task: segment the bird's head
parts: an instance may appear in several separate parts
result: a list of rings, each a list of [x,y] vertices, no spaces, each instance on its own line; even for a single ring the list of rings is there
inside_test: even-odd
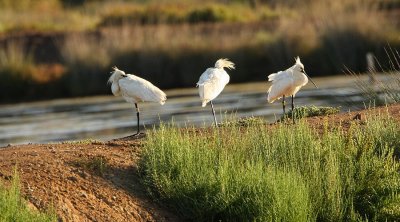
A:
[[[217,62],[215,64],[215,68],[225,68],[225,67],[229,69],[235,69],[235,64],[227,59],[225,58],[226,59],[221,59],[217,60]]]
[[[111,84],[114,82],[117,82],[118,80],[127,76],[124,71],[120,70],[115,66],[113,67],[113,71],[110,72],[111,75],[108,81],[108,83],[112,83]]]
[[[293,67],[294,71],[302,73],[305,73],[304,66],[301,62],[299,57],[297,56],[295,59],[295,65]]]
[[[307,76],[308,78],[313,84],[317,89],[318,87],[316,85],[308,75],[305,71],[304,66],[301,62],[299,57],[298,55],[295,59],[295,65],[293,66],[293,70],[294,72],[301,73]]]

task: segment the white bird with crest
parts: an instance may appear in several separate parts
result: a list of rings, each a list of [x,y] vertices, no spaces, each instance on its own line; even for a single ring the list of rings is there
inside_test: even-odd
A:
[[[116,96],[122,96],[128,103],[132,103],[135,105],[137,116],[137,133],[133,135],[140,135],[139,118],[139,114],[140,112],[138,106],[138,102],[156,102],[162,105],[164,104],[167,98],[165,93],[148,81],[132,74],[127,74],[123,71],[118,69],[117,67],[113,67],[113,70],[109,79],[108,82],[111,83],[111,87],[112,93]]]
[[[215,125],[218,126],[212,101],[220,94],[226,85],[230,82],[230,77],[224,69],[225,68],[231,69],[235,69],[235,64],[227,59],[220,59],[215,63],[215,67],[209,68],[200,76],[199,80],[196,85],[199,89],[199,95],[202,102],[202,107],[205,107],[208,102],[210,102],[214,119]]]
[[[301,62],[299,57],[296,57],[295,60],[296,61],[294,65],[284,71],[280,71],[276,73],[270,74],[268,77],[268,81],[272,81],[272,85],[270,87],[268,91],[268,102],[272,103],[276,100],[282,98],[283,111],[283,115],[285,115],[285,97],[291,96],[292,100],[292,112],[294,108],[294,98],[296,94],[302,87],[308,83],[309,79],[314,85],[317,88],[315,84],[311,79],[306,73],[304,69],[304,65]]]

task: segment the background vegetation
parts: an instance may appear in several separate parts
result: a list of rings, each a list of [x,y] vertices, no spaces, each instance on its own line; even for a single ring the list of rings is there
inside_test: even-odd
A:
[[[193,87],[199,76],[206,68],[212,66],[218,57],[228,57],[237,64],[238,69],[231,72],[232,82],[257,81],[265,81],[268,74],[292,65],[294,56],[300,55],[308,73],[314,76],[340,74],[345,66],[356,72],[366,72],[365,54],[372,51],[381,62],[385,56],[384,46],[390,45],[394,49],[400,49],[400,2],[396,0],[355,0],[321,1],[311,0],[295,1],[253,0],[247,1],[219,0],[197,1],[174,0],[170,1],[136,0],[115,1],[105,0],[24,0],[20,1],[0,0],[0,102],[11,102],[35,99],[103,94],[109,94],[109,88],[105,84],[112,66],[116,66],[130,73],[136,73],[150,80],[162,88],[183,87]],[[390,64],[382,64],[383,68]]]
[[[385,50],[387,54],[387,61],[389,61],[390,67],[382,73],[378,73],[377,69],[372,67],[369,71],[371,75],[369,80],[362,80],[361,78],[357,78],[356,85],[361,91],[364,97],[364,104],[381,105],[389,104],[394,103],[400,103],[400,52],[391,48],[386,48]],[[348,71],[352,76],[360,77],[360,75],[350,70]],[[380,80],[376,78],[378,74],[383,74],[384,79]],[[382,69],[379,61],[377,61],[379,69]]]
[[[217,129],[206,129],[202,130],[191,128],[180,129],[169,125],[164,125],[148,134],[140,166],[144,183],[154,198],[162,201],[188,220],[205,221],[394,221],[400,217],[400,195],[399,152],[400,144],[398,139],[400,135],[399,125],[384,114],[366,118],[365,124],[353,124],[347,131],[340,127],[326,124],[323,131],[310,128],[306,122],[302,121],[295,125],[281,124],[270,127],[253,120],[254,124],[231,125]]]

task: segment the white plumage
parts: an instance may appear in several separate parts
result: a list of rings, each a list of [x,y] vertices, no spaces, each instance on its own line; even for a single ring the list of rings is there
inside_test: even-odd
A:
[[[199,92],[200,98],[202,102],[202,107],[205,107],[207,103],[211,101],[217,97],[221,93],[224,88],[226,84],[228,84],[230,80],[230,76],[228,74],[224,69],[225,67],[229,69],[235,69],[234,63],[233,63],[227,59],[220,59],[215,63],[215,67],[207,69],[200,77],[197,83],[197,87],[199,87]]]
[[[134,103],[137,111],[138,129],[137,135],[139,132],[139,109],[137,103],[142,102],[156,102],[162,105],[164,104],[167,98],[165,93],[148,81],[132,74],[127,74],[123,71],[118,69],[117,67],[113,67],[114,70],[108,81],[111,85],[112,93],[116,96],[121,96],[129,103]]]
[[[114,70],[108,81],[111,83],[112,93],[116,96],[122,96],[128,103],[151,102],[157,102],[163,105],[167,99],[165,93],[148,81],[144,79],[137,76],[131,74],[127,74],[123,71],[118,69],[117,67],[113,67]]]
[[[297,57],[295,65],[289,68],[284,71],[280,71],[276,73],[270,74],[268,77],[268,81],[272,81],[272,85],[270,87],[268,91],[268,102],[272,103],[276,100],[284,96],[295,96],[302,86],[306,85],[308,83],[308,79],[304,72],[304,66],[301,62],[299,57]]]
[[[205,107],[208,102],[210,102],[214,119],[215,125],[218,126],[215,115],[215,109],[214,111],[212,100],[216,98],[220,94],[224,88],[226,84],[228,84],[230,80],[230,76],[228,74],[224,69],[225,68],[231,69],[235,69],[235,65],[227,59],[220,59],[215,63],[215,67],[207,69],[200,77],[197,83],[197,87],[199,87],[199,95],[202,103],[202,107]]]
[[[308,83],[309,78],[304,69],[304,65],[301,62],[299,57],[295,58],[296,62],[293,66],[289,68],[284,71],[280,71],[276,73],[270,74],[268,77],[268,81],[272,81],[272,85],[270,87],[268,91],[268,102],[271,103],[278,99],[283,98],[282,103],[284,116],[285,114],[285,97],[292,96],[292,111],[294,108],[294,98],[296,94],[302,87]],[[317,87],[314,82],[310,79],[311,82]]]

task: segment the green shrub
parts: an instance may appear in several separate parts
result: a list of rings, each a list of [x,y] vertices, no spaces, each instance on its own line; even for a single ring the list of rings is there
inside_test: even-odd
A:
[[[261,117],[257,117],[251,116],[252,117],[235,118],[230,118],[227,120],[220,123],[219,125],[225,127],[229,127],[236,126],[234,127],[245,126],[252,126],[261,125],[265,125],[266,123],[265,119]]]
[[[44,213],[37,212],[33,210],[28,208],[25,200],[21,197],[20,188],[20,182],[17,173],[15,173],[11,181],[11,186],[7,187],[0,183],[0,221],[28,222],[36,222],[57,221],[56,215],[50,212]]]
[[[167,24],[181,23],[185,21],[185,18],[187,11],[175,6],[168,6],[164,7],[156,5],[151,5],[146,7],[134,7],[122,9],[115,9],[103,16],[101,21],[98,26],[100,27],[107,26],[117,26],[129,24],[137,24],[141,25],[150,24],[158,24],[169,23]]]
[[[289,110],[289,112],[285,115],[292,118],[294,116],[295,119],[300,118],[318,116],[325,116],[339,113],[340,111],[340,107],[326,107],[308,106],[304,106],[300,107],[295,107],[294,110]]]
[[[163,125],[149,133],[139,166],[144,183],[153,197],[167,204],[189,220],[206,221],[344,221],[387,219],[396,218],[400,204],[399,199],[400,183],[399,162],[394,159],[393,154],[398,145],[393,138],[400,138],[399,125],[385,117],[369,118],[365,126],[354,125],[346,133],[339,128],[318,135],[303,121],[293,126],[282,124],[272,127],[267,127],[261,124],[246,126],[235,125],[213,129],[196,130],[192,128],[180,129],[173,126]]]
[[[201,8],[197,8],[192,11],[188,14],[188,18],[187,20],[192,23],[207,22],[213,22],[230,21],[235,20],[235,16],[232,14],[230,12],[226,7],[218,5],[208,5],[206,6]]]
[[[90,157],[86,159],[83,159],[75,161],[71,164],[77,167],[79,167],[87,171],[89,171],[99,176],[104,176],[104,175],[109,168],[109,164],[107,159],[103,156],[93,156],[95,157]]]

